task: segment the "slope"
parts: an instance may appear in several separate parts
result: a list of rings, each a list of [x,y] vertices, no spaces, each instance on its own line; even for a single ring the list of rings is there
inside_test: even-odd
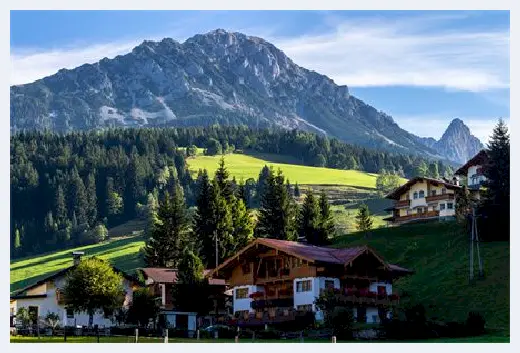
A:
[[[436,317],[441,320],[465,320],[469,311],[480,311],[484,316],[488,327],[508,331],[510,322],[509,305],[509,264],[510,252],[509,243],[503,242],[481,243],[481,250],[486,277],[471,284],[468,280],[469,268],[469,253],[468,238],[454,222],[411,225],[389,228],[374,229],[367,241],[359,234],[343,236],[336,240],[334,247],[344,247],[359,244],[367,244],[375,249],[390,262],[415,270],[415,274],[396,281],[396,287],[399,293],[408,293],[412,302],[421,303],[425,306],[428,316],[432,318]]]

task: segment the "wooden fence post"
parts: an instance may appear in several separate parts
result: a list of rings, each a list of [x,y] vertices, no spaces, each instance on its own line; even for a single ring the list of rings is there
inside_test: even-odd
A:
[[[197,329],[197,340],[200,340],[200,331],[201,330]]]
[[[332,336],[332,343],[336,343],[336,336]]]
[[[138,337],[139,333],[138,332],[138,328],[136,328],[135,331],[134,343],[138,343]]]
[[[164,343],[168,343],[168,328],[166,328],[165,331],[164,339]]]

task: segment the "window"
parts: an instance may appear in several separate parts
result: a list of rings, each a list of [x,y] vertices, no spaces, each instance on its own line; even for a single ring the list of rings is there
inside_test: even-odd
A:
[[[299,292],[304,292],[311,291],[312,289],[312,285],[311,280],[303,280],[305,281],[300,281],[296,282],[296,291]]]
[[[74,318],[74,313],[73,309],[67,308],[66,310],[66,314],[67,318]]]
[[[445,210],[446,205],[444,204],[440,204],[440,210]]]
[[[424,190],[420,190],[419,193],[419,198],[424,198]]]
[[[302,311],[312,311],[312,304],[307,304],[305,305],[299,305],[297,306],[297,310]]]
[[[413,197],[415,199],[419,198],[418,197],[418,193],[416,192],[414,192]]]
[[[431,192],[431,196],[436,196],[436,190],[432,190]]]
[[[325,280],[325,288],[334,288],[334,281],[332,280]]]
[[[442,195],[446,194],[446,188],[442,188],[441,193]]]
[[[237,299],[241,299],[248,298],[249,289],[247,288],[237,288],[235,292],[235,298]]]
[[[447,203],[447,209],[453,209],[453,203]]]

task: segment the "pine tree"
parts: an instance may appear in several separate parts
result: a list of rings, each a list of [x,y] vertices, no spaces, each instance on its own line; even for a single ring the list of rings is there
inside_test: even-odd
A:
[[[295,228],[296,224],[295,215],[295,205],[292,198],[288,193],[284,181],[284,177],[280,169],[276,174],[271,170],[266,181],[265,190],[262,197],[257,226],[256,231],[258,236],[263,237],[287,240],[293,240],[295,236]]]
[[[486,198],[484,202],[483,212],[487,218],[487,222],[490,227],[490,231],[486,232],[486,237],[495,239],[508,240],[510,236],[510,139],[507,126],[501,118],[494,129],[488,145],[487,153],[490,161],[484,166],[483,171],[484,175],[487,179],[484,185],[487,189],[485,193]]]
[[[88,222],[92,227],[96,223],[97,217],[97,204],[96,187],[94,174],[90,172],[87,179],[86,188],[87,206],[88,204],[87,215]]]
[[[306,239],[309,244],[315,245],[319,245],[319,240],[317,239],[319,230],[320,216],[320,211],[318,201],[314,196],[312,190],[310,189],[305,196],[303,205],[300,211],[298,223],[298,234],[300,238]]]
[[[319,199],[320,217],[320,222],[318,236],[318,241],[319,245],[325,245],[329,243],[331,238],[333,238],[335,234],[335,229],[334,220],[326,194],[322,191]]]
[[[215,262],[215,236],[218,249],[218,262],[219,264],[233,252],[234,248],[232,232],[233,232],[233,220],[231,206],[226,200],[226,198],[221,193],[217,180],[215,178],[212,182],[210,190],[210,208],[211,206],[213,216],[211,220],[212,223],[211,228],[212,230],[211,239],[206,239],[205,246],[201,255],[204,254],[207,266],[212,266]]]
[[[213,206],[211,199],[211,186],[208,175],[207,170],[199,172],[197,180],[197,189],[198,193],[196,201],[196,211],[193,220],[193,227],[194,238],[197,239],[197,245],[200,249],[200,252],[202,259],[206,265],[210,265],[209,261],[213,259],[212,266],[214,263],[214,233],[214,220],[215,216]]]
[[[106,193],[107,197],[106,204],[107,212],[109,216],[114,216],[122,213],[123,209],[123,200],[116,191],[114,187],[114,183],[113,178],[109,177],[108,176],[106,186]]]
[[[456,203],[456,208],[455,210],[457,221],[467,227],[469,226],[468,221],[468,217],[472,212],[472,207],[474,206],[474,202],[471,198],[470,193],[467,187],[463,185],[462,189],[457,192],[456,198],[457,202]]]
[[[272,170],[266,165],[264,165],[259,174],[258,179],[256,191],[257,204],[260,204],[261,202],[267,186],[267,180],[272,172]]]
[[[429,166],[429,177],[436,179],[439,179],[440,177],[438,166],[437,162],[431,162]]]
[[[220,160],[219,165],[215,173],[215,179],[218,185],[221,195],[225,198],[227,202],[230,202],[233,192],[231,184],[229,180],[229,173],[225,165],[225,161],[223,156]]]
[[[71,198],[72,210],[75,215],[76,219],[78,225],[82,225],[87,223],[87,213],[88,205],[85,187],[83,182],[76,170],[75,173],[73,172],[71,188]]]
[[[367,205],[364,204],[359,208],[358,213],[356,216],[356,225],[358,230],[362,232],[365,232],[365,236],[368,231],[372,228],[373,222]]]
[[[298,184],[299,183],[296,183],[294,189],[294,195],[297,199],[298,198],[301,196],[300,190]]]
[[[56,214],[56,221],[59,226],[60,227],[65,224],[66,220],[68,219],[67,212],[65,197],[62,187],[59,185],[56,190],[56,194],[54,203],[54,207]]]
[[[416,168],[415,167],[414,173],[416,177],[427,177],[429,173],[429,169],[427,164],[426,164],[424,160],[422,160]]]
[[[254,225],[248,210],[245,205],[244,201],[239,198],[235,198],[232,202],[232,209],[233,229],[232,233],[234,250],[230,255],[231,255],[246,246],[253,237]]]
[[[164,201],[160,202],[158,213],[158,221],[154,226],[150,237],[147,242],[144,250],[146,265],[152,267],[176,267],[181,256],[183,250],[187,243],[188,221],[182,188],[177,184],[171,196],[165,191]]]
[[[153,193],[149,193],[147,199],[147,222],[145,228],[145,233],[147,237],[148,238],[152,236],[152,233],[158,220],[158,206],[159,208],[158,202]]]

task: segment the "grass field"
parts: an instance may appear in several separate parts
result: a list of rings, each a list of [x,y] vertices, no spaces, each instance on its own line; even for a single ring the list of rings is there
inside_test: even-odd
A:
[[[476,337],[454,338],[444,338],[413,341],[405,341],[409,343],[510,343],[510,337],[501,335],[490,334]],[[33,337],[11,336],[9,341],[12,343],[97,343],[96,337],[68,337],[66,342],[64,341],[63,337],[43,337],[40,339]],[[197,339],[169,338],[168,343],[234,343],[233,339]],[[250,339],[240,339],[238,343],[299,343],[299,339],[273,340],[255,340],[254,342]],[[100,343],[133,343],[133,337],[100,337]],[[157,338],[140,337],[137,343],[164,343],[163,339]],[[330,343],[329,339],[306,339],[303,343]],[[372,343],[399,343],[388,341],[375,341]],[[362,341],[350,341],[344,343],[367,343]],[[337,342],[342,344],[342,341]]]
[[[354,187],[370,188],[371,189],[375,188],[376,179],[377,175],[354,170],[343,170],[327,168],[321,168],[305,166],[294,164],[287,164],[295,161],[290,159],[286,159],[282,156],[269,155],[267,154],[253,156],[244,154],[229,154],[224,156],[225,162],[231,177],[236,177],[237,180],[244,179],[253,178],[257,179],[260,171],[264,165],[273,166],[276,171],[279,167],[291,183],[308,184],[348,185]],[[207,169],[211,178],[217,167],[221,156],[210,156],[198,155],[187,160],[190,170],[195,173],[200,169]]]
[[[481,252],[486,277],[469,284],[469,249],[468,238],[454,222],[444,222],[401,226],[371,230],[368,240],[359,234],[346,235],[336,239],[334,247],[344,247],[361,244],[368,244],[383,256],[390,262],[414,270],[415,274],[398,280],[395,285],[399,293],[408,293],[412,301],[424,304],[428,317],[443,320],[465,320],[469,311],[478,311],[485,317],[487,327],[509,333],[510,320],[509,288],[510,258],[510,248],[508,242],[497,242],[481,243]]]

